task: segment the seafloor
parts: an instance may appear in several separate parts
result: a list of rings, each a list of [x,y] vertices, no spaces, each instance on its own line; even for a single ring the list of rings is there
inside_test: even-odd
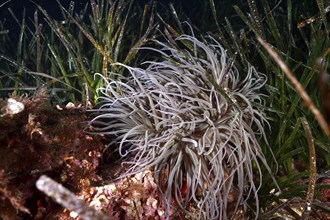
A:
[[[156,185],[150,172],[131,178],[127,178],[121,181],[114,181],[114,176],[123,171],[115,156],[102,157],[105,146],[103,136],[90,135],[84,131],[87,125],[87,114],[83,106],[79,105],[57,106],[51,106],[46,94],[42,93],[34,97],[11,97],[24,105],[24,110],[16,114],[10,114],[7,110],[7,100],[0,100],[1,117],[0,123],[0,219],[8,220],[21,219],[74,219],[75,214],[67,210],[53,201],[43,193],[38,190],[35,185],[37,179],[42,175],[46,175],[64,186],[101,212],[115,219],[160,219],[164,213],[160,207]]]
[[[62,207],[37,189],[35,185],[37,179],[42,175],[46,175],[64,186],[88,204],[106,216],[111,216],[111,219],[145,219],[149,220],[164,219],[165,215],[158,188],[150,171],[120,180],[115,179],[126,170],[121,164],[119,158],[111,150],[104,155],[105,145],[109,140],[102,136],[88,134],[88,113],[83,105],[71,104],[64,106],[55,106],[50,104],[49,98],[46,93],[42,92],[33,97],[13,97],[11,98],[24,105],[24,109],[18,113],[12,114],[8,109],[8,100],[0,100],[1,117],[0,124],[0,219],[6,220],[25,219],[79,219],[77,214]],[[302,206],[300,202],[290,201],[290,208],[283,206],[283,210],[275,207],[273,217],[277,215],[278,219],[293,219],[281,213],[290,210],[297,210]],[[171,213],[171,219],[193,219],[175,208]],[[316,199],[321,202],[327,202],[330,197],[330,189],[325,189]],[[329,215],[319,211],[311,214],[311,219],[330,219]],[[243,211],[239,209],[236,213],[230,213],[235,219],[241,219]],[[198,211],[192,202],[187,209],[192,213]],[[228,203],[229,212],[233,210]],[[324,179],[324,184],[330,179]]]

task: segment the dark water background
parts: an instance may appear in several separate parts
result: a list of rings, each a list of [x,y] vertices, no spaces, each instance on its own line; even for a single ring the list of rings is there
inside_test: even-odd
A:
[[[2,30],[9,30],[11,37],[16,37],[19,33],[19,27],[24,15],[26,24],[34,26],[34,13],[36,12],[37,8],[36,4],[40,5],[44,9],[45,9],[50,17],[57,20],[62,20],[62,17],[60,8],[59,3],[66,9],[68,9],[71,1],[69,0],[12,0],[7,2],[6,0],[0,0],[0,19]],[[204,3],[199,0],[157,0],[157,4],[166,7],[170,2],[175,6],[179,5],[188,8],[198,8],[198,4]],[[88,4],[87,10],[87,14],[91,13],[90,0],[74,0],[74,8],[75,12],[78,12],[85,8],[86,4]],[[152,4],[153,0],[135,0],[132,4],[137,4],[142,7],[146,4]],[[39,10],[38,15],[39,20],[38,22],[44,25],[46,24],[41,12]],[[12,9],[11,10],[16,18],[16,20],[13,16],[8,9]],[[99,0],[94,0],[97,2]],[[237,0],[232,1],[236,2]],[[86,18],[89,16],[85,16]]]
[[[0,9],[0,19],[12,17],[11,16],[8,10],[10,7],[17,17],[21,17],[24,7],[26,10],[26,14],[28,17],[32,17],[37,7],[34,5],[37,4],[44,8],[50,15],[50,16],[56,19],[60,19],[61,16],[58,3],[56,0],[12,0],[6,3],[5,4],[6,0],[0,0],[0,6],[3,5]],[[78,11],[85,7],[86,3],[90,3],[90,0],[75,0],[75,10]],[[171,2],[175,4],[176,3],[191,2],[198,2],[198,0],[170,0],[158,0],[159,3],[167,4]],[[142,5],[146,4],[150,4],[153,2],[150,0],[135,0],[134,3]],[[68,8],[71,1],[69,0],[58,0],[65,8]]]
[[[5,28],[11,29],[15,24],[17,27],[17,23],[8,10],[9,7],[20,22],[22,20],[23,12],[25,9],[26,22],[28,24],[33,22],[33,15],[37,8],[35,4],[39,5],[46,10],[50,17],[57,20],[61,20],[61,12],[58,3],[59,2],[68,10],[71,0],[12,0],[8,2],[5,0],[0,0],[0,20]],[[134,0],[133,4],[137,4],[142,7],[146,4],[151,4],[154,2],[165,7],[158,7],[158,10],[162,8],[168,8],[168,3],[173,3],[174,7],[183,9],[190,17],[194,17],[188,12],[193,11],[197,12],[202,10],[202,6],[210,2],[207,0]],[[217,7],[218,16],[223,17],[230,17],[236,13],[233,9],[232,5],[237,5],[243,8],[247,8],[247,1],[241,0],[214,0],[214,2]],[[315,1],[309,0],[291,0],[293,8],[297,8],[302,7],[306,10],[312,12],[309,14],[313,15],[317,13],[318,9],[316,6]],[[76,12],[78,12],[84,8],[87,3],[88,5],[87,13],[91,12],[90,5],[90,0],[74,0],[75,5],[74,7]],[[280,2],[280,8],[286,9],[286,1],[270,0],[272,6]],[[197,21],[209,16],[208,14],[202,14],[202,18],[200,13],[197,16]],[[39,19],[39,23],[45,23],[43,19]],[[258,4],[258,7],[262,8],[262,4]],[[211,9],[207,12],[211,14]],[[97,2],[102,0],[94,0]],[[108,2],[109,0],[103,0]],[[276,11],[280,13],[280,10]],[[38,15],[41,15],[40,11]],[[116,0],[111,0],[113,2]],[[284,10],[283,13],[285,15]]]

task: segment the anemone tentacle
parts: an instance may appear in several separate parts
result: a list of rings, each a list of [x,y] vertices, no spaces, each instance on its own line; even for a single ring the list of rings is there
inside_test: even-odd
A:
[[[268,166],[257,140],[257,136],[265,136],[264,127],[268,123],[262,108],[264,95],[259,92],[266,81],[266,76],[257,72],[255,68],[249,65],[248,70],[243,76],[234,65],[230,63],[225,50],[214,38],[210,37],[210,42],[206,43],[198,40],[193,36],[183,35],[175,40],[187,45],[191,45],[191,49],[180,49],[176,46],[156,41],[162,49],[149,48],[163,56],[165,60],[161,62],[152,61],[144,63],[149,67],[144,69],[130,67],[122,64],[130,73],[129,77],[119,76],[115,79],[109,78],[103,78],[104,86],[99,89],[99,100],[100,108],[95,110],[96,116],[91,120],[91,124],[94,128],[94,132],[112,136],[118,144],[118,151],[130,167],[123,176],[131,175],[148,169],[152,170],[160,186],[164,186],[162,192],[169,208],[174,200],[182,209],[191,200],[201,209],[196,218],[207,219],[227,218],[227,210],[230,194],[233,190],[237,191],[236,202],[236,209],[240,206],[245,206],[246,199],[253,198],[258,201],[257,192],[260,186],[253,183],[256,177],[261,178],[261,165]],[[181,190],[186,183],[188,189],[184,196]],[[162,182],[165,178],[166,184]]]

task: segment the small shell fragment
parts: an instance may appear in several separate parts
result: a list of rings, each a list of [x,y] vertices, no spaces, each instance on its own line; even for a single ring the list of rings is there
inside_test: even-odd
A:
[[[11,116],[15,114],[19,113],[23,111],[25,107],[23,103],[19,102],[12,98],[8,98],[7,103],[8,104],[1,109],[1,113],[3,113],[0,117],[6,116],[7,115]]]
[[[61,111],[64,109],[59,105],[56,105],[56,108]]]
[[[67,109],[75,109],[76,108],[75,104],[72,103],[72,102],[70,102],[68,103],[67,104],[65,107]]]
[[[9,114],[16,114],[24,110],[24,106],[25,107],[23,103],[19,102],[12,98],[9,98],[7,101],[7,111],[9,111]]]

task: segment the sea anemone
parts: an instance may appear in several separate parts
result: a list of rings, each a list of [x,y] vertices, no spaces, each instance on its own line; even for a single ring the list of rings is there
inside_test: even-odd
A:
[[[148,48],[160,54],[163,61],[152,61],[143,64],[149,67],[145,69],[129,67],[122,64],[129,72],[128,76],[119,75],[111,78],[103,78],[104,86],[99,89],[99,109],[92,110],[95,114],[90,122],[95,133],[108,135],[114,139],[108,146],[117,146],[117,150],[123,158],[124,163],[129,165],[127,171],[122,177],[147,170],[152,170],[169,210],[175,206],[180,207],[184,210],[188,204],[195,204],[199,211],[194,214],[196,218],[209,219],[229,218],[228,213],[228,201],[231,193],[235,192],[234,210],[247,207],[246,200],[252,197],[256,202],[256,213],[258,213],[258,197],[257,192],[261,182],[261,164],[268,166],[256,137],[265,137],[264,127],[267,123],[265,115],[260,106],[263,106],[263,96],[259,91],[265,83],[266,76],[256,71],[253,66],[247,65],[247,73],[240,73],[228,56],[224,48],[212,37],[208,36],[208,42],[202,42],[193,36],[183,35],[176,39],[168,39],[167,44],[157,41],[160,49]]]

